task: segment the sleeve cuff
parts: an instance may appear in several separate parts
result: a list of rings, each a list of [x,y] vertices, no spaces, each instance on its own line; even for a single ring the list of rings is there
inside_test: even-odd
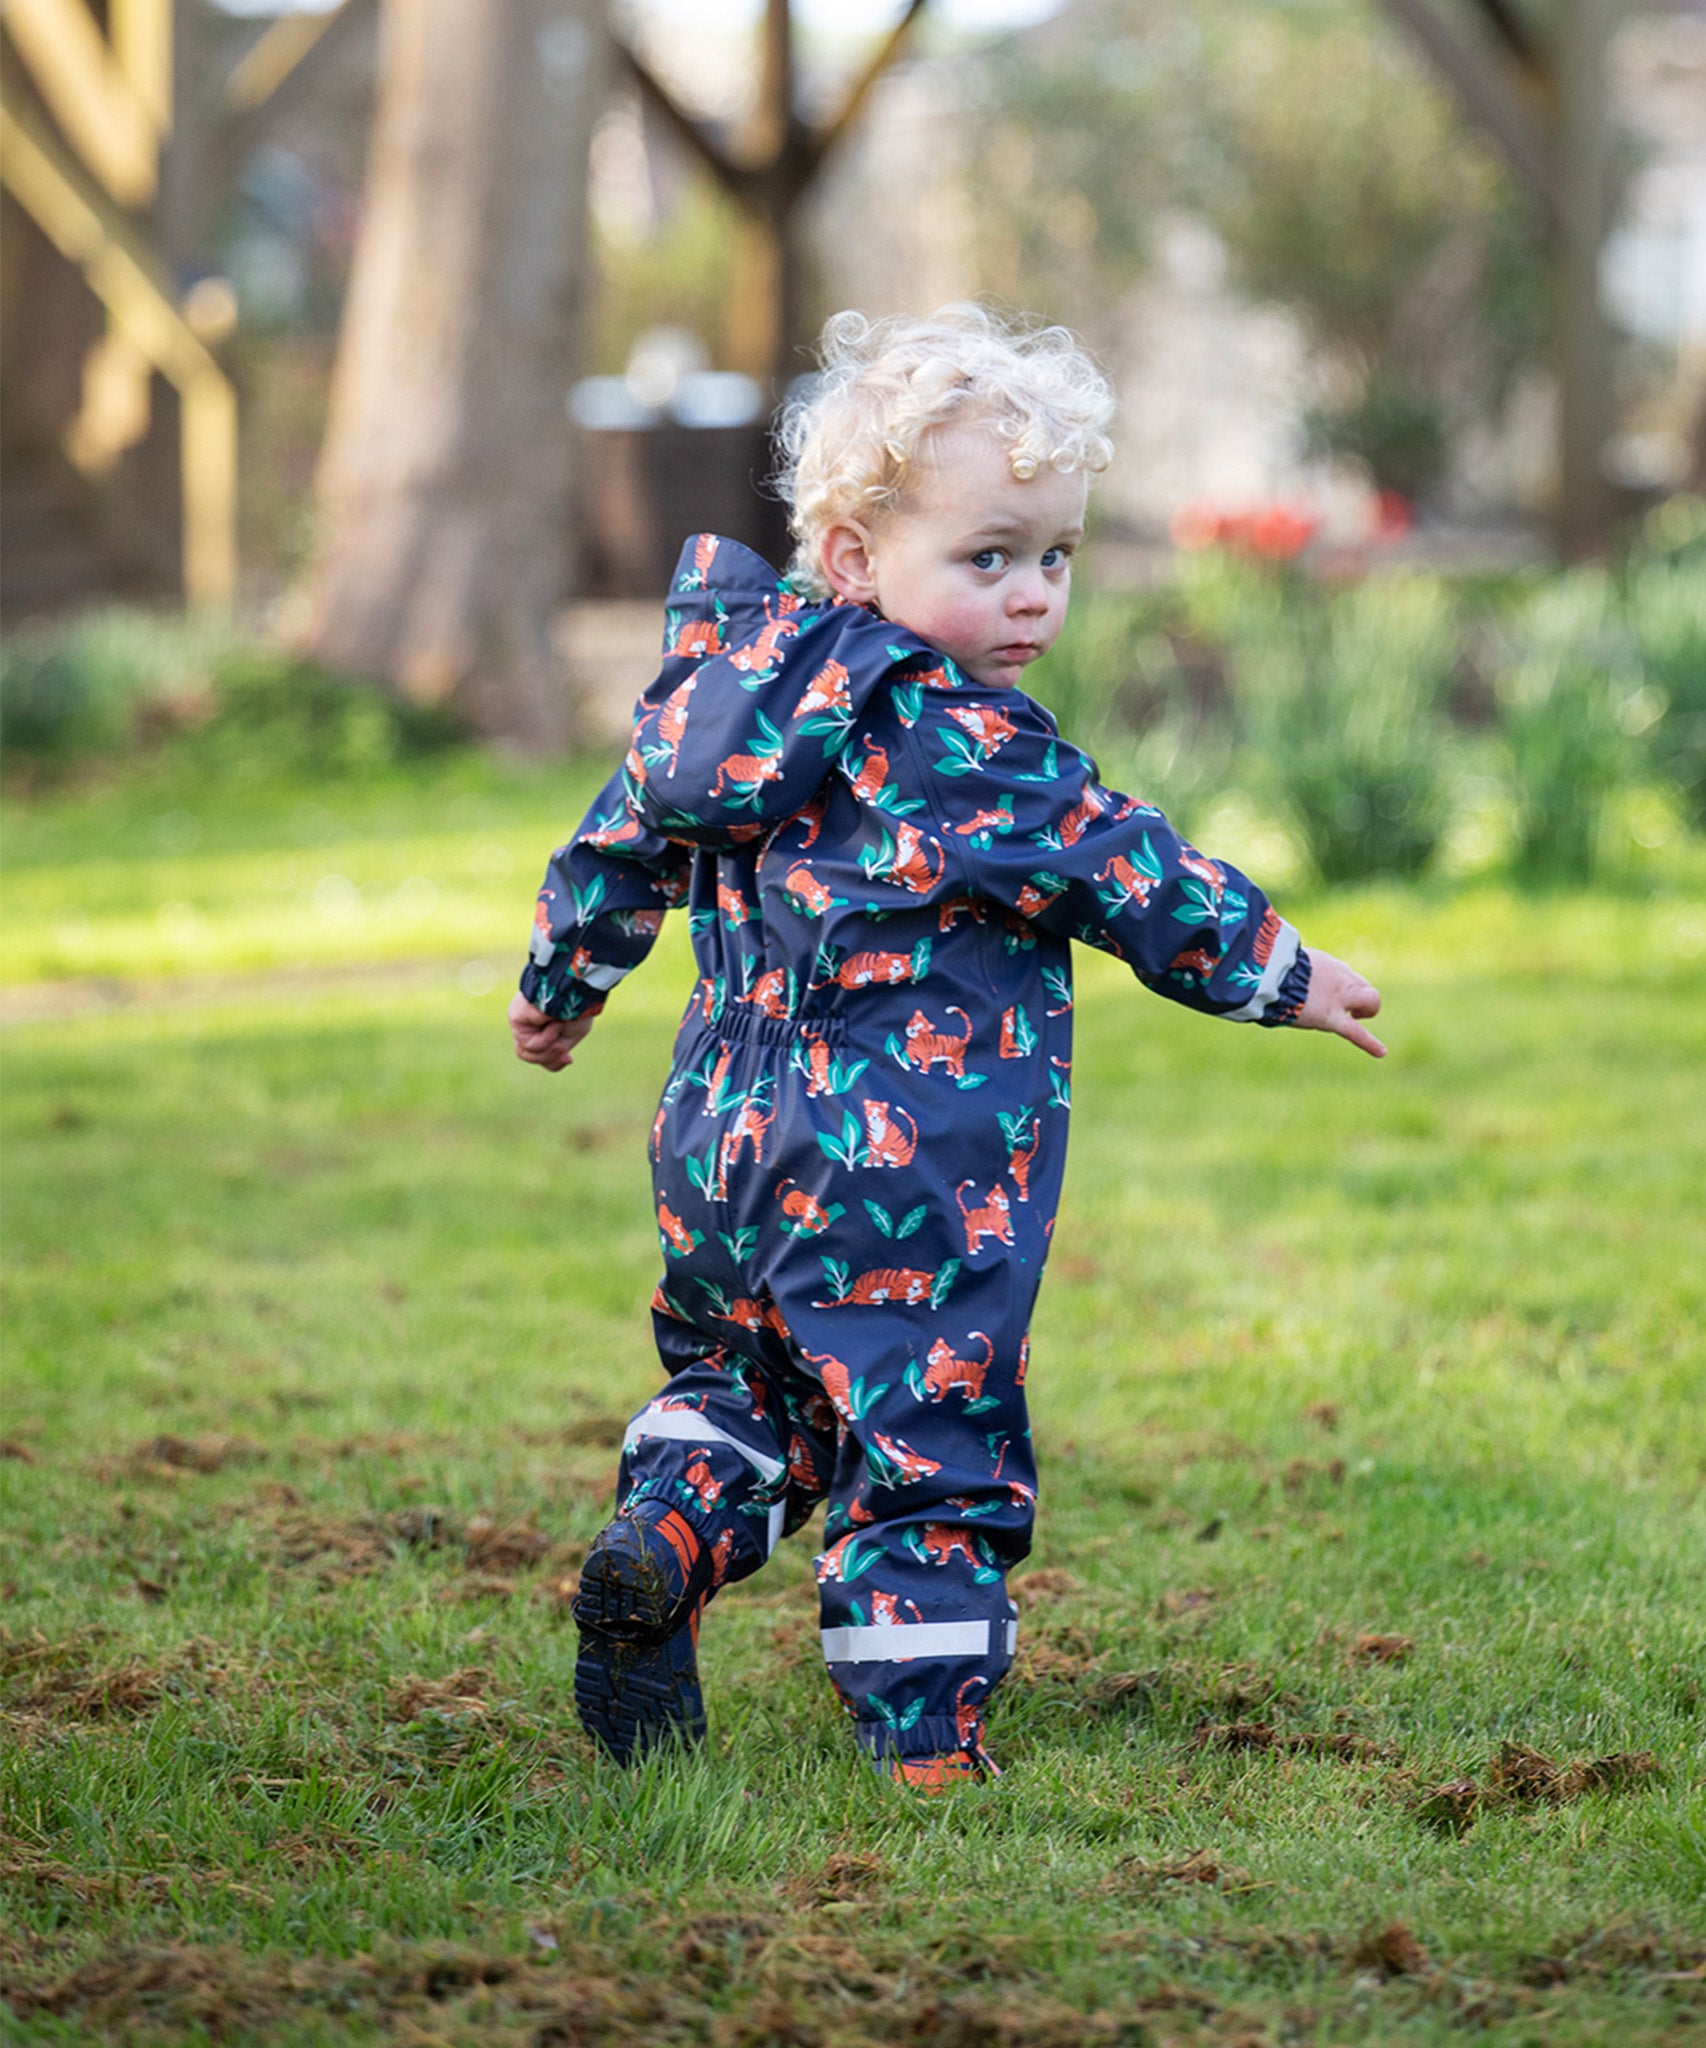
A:
[[[604,1007],[607,995],[586,982],[563,973],[553,976],[550,971],[530,962],[521,975],[519,987],[524,997],[547,1015],[567,1021],[596,1013]]]
[[[1280,982],[1274,998],[1258,1020],[1263,1026],[1274,1027],[1293,1024],[1307,998],[1312,975],[1312,961],[1307,949],[1299,944],[1294,958]]]

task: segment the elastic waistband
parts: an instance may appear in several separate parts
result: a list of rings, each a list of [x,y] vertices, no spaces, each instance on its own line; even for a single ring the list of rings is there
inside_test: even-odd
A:
[[[702,999],[697,994],[682,1022],[682,1034],[733,1045],[788,1050],[798,1045],[820,1043],[835,1051],[845,1043],[845,1022],[839,1014],[827,1011],[809,1011],[793,1018],[769,1017],[755,1006],[727,1001],[715,1022],[706,1021]]]

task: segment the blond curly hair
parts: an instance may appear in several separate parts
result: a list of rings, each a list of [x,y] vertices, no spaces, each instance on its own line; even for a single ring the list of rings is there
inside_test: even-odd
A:
[[[901,504],[927,435],[950,424],[980,421],[1004,441],[1013,475],[1027,481],[1046,463],[1065,473],[1099,473],[1110,464],[1114,395],[1108,379],[1070,330],[1006,320],[978,304],[952,304],[927,317],[897,315],[874,321],[853,310],[834,315],[822,330],[821,373],[808,392],[787,405],[777,432],[784,462],[776,483],[788,506],[795,551],[789,578],[805,595],[830,596],[820,557],[821,538],[832,525],[848,519],[879,520]]]

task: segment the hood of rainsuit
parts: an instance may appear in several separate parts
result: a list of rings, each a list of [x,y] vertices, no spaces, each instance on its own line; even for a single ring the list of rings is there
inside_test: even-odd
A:
[[[942,671],[944,660],[915,635],[858,606],[800,598],[757,554],[734,541],[705,533],[687,541],[676,569],[666,615],[662,669],[639,703],[623,776],[630,808],[643,823],[674,841],[715,849],[732,848],[797,814],[818,791],[876,689],[891,675]]]

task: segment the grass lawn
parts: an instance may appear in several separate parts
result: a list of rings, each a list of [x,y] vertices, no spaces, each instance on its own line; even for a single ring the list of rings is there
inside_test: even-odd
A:
[[[10,824],[5,1059],[6,1298],[0,2040],[715,2044],[715,2048],[1072,2048],[1075,2043],[1644,2043],[1706,2038],[1706,899],[1692,894],[1522,901],[1493,888],[1291,902],[1307,933],[1378,973],[1393,1055],[1381,1068],[1324,1039],[1221,1028],[1145,996],[1104,960],[1082,959],[1074,1148],[1029,1374],[1043,1485],[1037,1551],[1020,1575],[1021,1661],[990,1716],[1003,1784],[912,1806],[858,1765],[816,1656],[811,1529],[711,1611],[704,1637],[713,1738],[701,1754],[621,1775],[592,1758],[570,1711],[573,1570],[606,1513],[622,1420],[655,1383],[644,1307],[657,1273],[643,1143],[690,974],[680,931],[620,996],[567,1077],[520,1069],[500,1025],[537,870],[589,787],[465,766],[365,793],[259,790],[242,799],[111,791],[21,807]]]

